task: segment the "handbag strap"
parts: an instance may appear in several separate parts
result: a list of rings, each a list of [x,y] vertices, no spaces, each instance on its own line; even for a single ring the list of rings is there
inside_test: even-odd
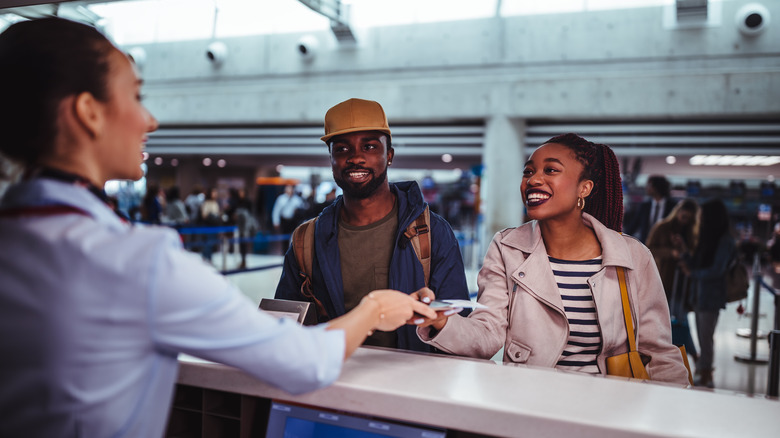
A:
[[[628,297],[627,282],[626,284],[625,269],[622,267],[616,267],[617,274],[621,293],[622,305],[629,347],[629,351],[636,351],[636,346],[632,315]]]

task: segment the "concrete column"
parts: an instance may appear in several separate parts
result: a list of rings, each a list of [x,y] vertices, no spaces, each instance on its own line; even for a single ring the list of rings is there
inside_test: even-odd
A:
[[[520,226],[524,211],[520,193],[520,186],[525,155],[524,135],[525,127],[525,120],[513,120],[503,115],[494,115],[487,120],[485,134],[483,153],[483,160],[484,168],[481,183],[481,209],[483,214],[482,241],[483,255],[494,234],[502,228]]]

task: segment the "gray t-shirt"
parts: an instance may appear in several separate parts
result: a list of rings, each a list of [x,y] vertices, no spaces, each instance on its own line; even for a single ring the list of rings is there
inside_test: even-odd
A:
[[[339,219],[338,243],[340,254],[345,309],[348,312],[358,305],[361,299],[370,292],[377,289],[387,289],[389,282],[389,267],[393,251],[398,223],[398,208],[396,204],[388,215],[373,224],[362,226],[352,226]],[[366,340],[365,344],[387,347],[397,347],[397,341],[395,332],[383,332],[377,331]]]

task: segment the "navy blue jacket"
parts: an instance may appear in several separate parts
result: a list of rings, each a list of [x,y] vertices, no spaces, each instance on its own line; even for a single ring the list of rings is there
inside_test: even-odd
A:
[[[315,252],[313,258],[312,281],[314,294],[327,309],[327,317],[320,317],[319,323],[343,315],[345,311],[338,239],[338,218],[344,201],[340,196],[320,214],[315,227]],[[391,257],[388,288],[411,293],[425,286],[424,270],[411,244],[403,234],[405,228],[423,212],[425,205],[421,192],[416,182],[390,183],[390,190],[396,195],[399,208],[399,221],[393,253]],[[470,299],[459,245],[449,224],[440,215],[430,212],[431,252],[430,287],[439,299]],[[298,274],[300,270],[291,244],[284,258],[283,272],[274,298],[301,301],[308,301],[300,292],[302,278]],[[397,330],[398,348],[410,350],[431,352],[433,348],[420,341],[413,326],[403,326]]]

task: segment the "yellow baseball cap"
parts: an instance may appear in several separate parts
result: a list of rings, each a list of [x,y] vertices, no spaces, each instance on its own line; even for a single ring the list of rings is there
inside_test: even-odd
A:
[[[325,135],[320,138],[327,144],[332,137],[348,133],[360,131],[379,131],[391,136],[386,116],[382,107],[378,102],[354,98],[351,98],[334,106],[327,111],[324,123]]]

